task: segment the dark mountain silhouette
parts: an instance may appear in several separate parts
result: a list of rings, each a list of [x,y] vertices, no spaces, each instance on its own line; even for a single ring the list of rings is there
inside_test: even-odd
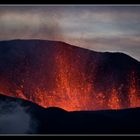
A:
[[[80,110],[91,110],[114,109],[119,109],[123,108],[136,107],[140,106],[139,96],[140,86],[140,62],[123,53],[114,53],[104,52],[106,53],[97,52],[70,45],[59,41],[31,40],[13,40],[11,41],[0,41],[0,92],[5,95],[22,98],[36,103],[44,107],[49,107],[53,106],[62,108],[69,111]]]
[[[82,111],[68,112],[58,108],[52,107],[46,109],[28,101],[16,98],[0,95],[0,107],[3,100],[5,103],[6,108],[3,107],[2,109],[5,110],[11,107],[7,105],[11,102],[19,104],[22,107],[26,109],[26,113],[30,114],[30,115],[37,125],[36,130],[34,133],[39,134],[139,134],[140,132],[140,120],[139,122],[140,114],[140,108],[120,110],[114,110],[94,111]],[[20,109],[15,110],[18,112],[19,110]],[[1,129],[1,124],[0,126],[0,131]],[[22,127],[22,125],[19,126]],[[21,124],[23,123],[22,121]]]

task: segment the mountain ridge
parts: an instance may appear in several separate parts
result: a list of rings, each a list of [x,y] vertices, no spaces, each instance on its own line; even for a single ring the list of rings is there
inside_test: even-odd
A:
[[[41,41],[46,42],[51,42],[62,43],[63,44],[72,46],[83,49],[97,53],[105,54],[103,53],[110,54],[118,54],[116,55],[122,54],[126,56],[131,57],[131,58],[136,60],[136,61],[140,62],[140,61],[134,58],[128,54],[124,53],[125,52],[121,52],[113,51],[115,52],[106,51],[102,52],[93,50],[87,48],[81,47],[77,45],[73,45],[69,43],[63,41],[53,40],[38,39],[13,39],[9,40],[0,40],[0,44],[2,42],[18,42],[16,41],[21,42],[26,41],[30,41],[35,42],[33,41],[43,42]]]
[[[75,46],[59,41],[37,40],[13,40],[11,41],[0,41],[0,85],[0,92],[6,95],[18,97],[32,101],[44,107],[57,106],[69,111],[76,110],[95,110],[117,108],[125,108],[134,106],[136,107],[140,106],[139,96],[140,82],[140,62],[127,55],[123,53],[96,52],[90,50]],[[132,93],[135,97],[131,96]],[[135,88],[135,91],[131,90]]]

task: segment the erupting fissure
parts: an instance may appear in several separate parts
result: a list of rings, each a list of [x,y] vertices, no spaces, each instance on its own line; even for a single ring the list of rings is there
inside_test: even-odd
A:
[[[67,52],[66,54],[65,51],[59,52],[57,52],[57,54],[55,58],[56,71],[56,75],[55,79],[56,85],[55,89],[51,92],[51,96],[47,96],[48,94],[43,91],[40,90],[36,91],[36,95],[41,99],[36,101],[36,102],[42,106],[47,107],[53,106],[60,107],[68,111],[89,110],[119,109],[126,108],[121,105],[121,96],[119,95],[120,91],[119,87],[118,89],[114,87],[111,88],[109,93],[107,95],[103,92],[99,92],[99,93],[95,90],[94,89],[94,81],[89,81],[89,78],[87,78],[84,72],[79,68],[80,66],[79,62],[75,60],[74,64],[72,59],[71,56],[67,56]],[[135,87],[137,86],[136,79],[136,74],[135,76],[133,71],[130,77],[130,83],[128,95],[129,99],[128,109],[130,107],[136,107],[140,106],[140,100],[138,96],[138,89]],[[108,96],[108,98],[105,97]]]
[[[122,91],[120,91],[122,83],[118,84],[121,86],[115,86],[115,83],[113,86],[107,85],[111,87],[107,91],[103,90],[97,90],[96,82],[93,77],[98,77],[96,70],[92,70],[92,73],[88,75],[86,72],[88,70],[86,69],[87,65],[86,60],[84,64],[82,57],[88,58],[88,54],[82,53],[75,53],[73,58],[73,51],[71,51],[71,48],[63,49],[57,48],[53,53],[50,64],[46,66],[52,67],[50,66],[53,65],[53,69],[50,70],[50,74],[47,75],[46,71],[50,68],[45,68],[45,64],[49,62],[44,59],[46,57],[42,55],[43,58],[41,62],[41,67],[35,74],[27,68],[26,73],[22,78],[26,79],[19,79],[22,80],[20,86],[10,84],[8,80],[7,81],[1,80],[0,91],[1,93],[9,96],[13,96],[24,99],[29,100],[36,103],[45,108],[50,107],[59,107],[64,109],[68,111],[93,110],[115,109],[119,109],[133,107],[140,107],[139,89],[137,76],[135,72],[131,72],[128,77],[130,77],[129,83],[127,91],[128,96],[125,97],[125,95]],[[40,84],[37,84],[37,79],[35,83],[31,82],[31,76],[29,79],[30,74],[32,77],[40,80]],[[123,102],[122,98],[124,96],[128,102],[127,106],[123,106]],[[16,88],[16,92],[11,90],[12,87]],[[43,72],[43,77],[42,74],[42,70],[39,74],[39,72],[42,68]],[[98,80],[102,82],[102,77]],[[96,63],[93,69],[96,69]],[[29,63],[27,67],[30,67]],[[48,85],[50,87],[47,89]],[[106,85],[101,85],[104,86]]]

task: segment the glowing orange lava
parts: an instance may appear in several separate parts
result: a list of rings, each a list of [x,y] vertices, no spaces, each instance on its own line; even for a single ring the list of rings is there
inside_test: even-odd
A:
[[[77,66],[79,66],[78,61],[76,67],[75,65],[65,53],[66,52],[58,52],[56,58],[55,57],[55,62],[57,66],[56,75],[56,85],[57,85],[54,91],[50,91],[49,97],[45,90],[44,91],[40,89],[36,90],[36,94],[37,96],[35,102],[39,104],[44,107],[49,107],[54,106],[62,108],[68,111],[87,110],[92,110],[113,109],[119,109],[123,108],[120,104],[119,90],[114,87],[111,89],[110,93],[108,93],[109,98],[107,100],[106,97],[105,92],[99,93],[94,90],[94,86],[93,81],[88,81],[88,80],[84,74]],[[130,104],[131,105],[127,107],[135,107],[140,106],[140,101],[136,94],[137,94],[138,90],[136,90],[135,76],[133,74],[132,76],[132,81],[131,81],[129,94]]]
[[[110,99],[109,97],[108,105],[110,108],[111,109],[120,109],[121,108],[120,105],[120,101],[118,95],[118,91],[114,88],[113,87],[111,94]]]
[[[134,108],[135,107],[140,107],[140,102],[139,93],[137,85],[137,79],[135,77],[135,72],[132,72],[131,79],[131,81],[129,91],[130,107]]]
[[[124,107],[121,104],[121,97],[119,89],[114,86],[115,87],[110,87],[110,89],[108,93],[105,92],[107,91],[96,91],[94,85],[95,85],[95,81],[91,77],[86,75],[85,69],[86,67],[86,63],[82,63],[82,65],[79,61],[79,58],[84,57],[84,55],[77,55],[74,59],[71,53],[66,53],[66,51],[62,49],[58,50],[56,50],[55,55],[54,53],[53,64],[55,65],[55,69],[52,77],[53,82],[53,86],[54,87],[49,90],[44,89],[46,88],[42,88],[37,85],[33,87],[32,86],[33,92],[33,94],[28,94],[28,97],[25,93],[25,90],[23,90],[25,85],[20,85],[17,90],[16,88],[16,93],[12,93],[10,89],[14,86],[9,84],[11,82],[0,81],[2,83],[7,83],[5,84],[1,84],[0,87],[0,92],[6,95],[19,97],[36,103],[46,108],[48,107],[52,107],[53,106],[62,108],[68,111],[89,110],[94,110],[115,109],[120,109]],[[131,107],[140,107],[139,88],[138,89],[137,77],[133,72],[131,75],[129,89],[128,94],[130,105],[129,103],[128,108]],[[48,79],[44,80],[44,84],[48,85],[49,81]],[[29,80],[27,79],[28,83],[26,85],[30,85],[30,78]],[[93,78],[94,76],[94,71],[92,75]]]

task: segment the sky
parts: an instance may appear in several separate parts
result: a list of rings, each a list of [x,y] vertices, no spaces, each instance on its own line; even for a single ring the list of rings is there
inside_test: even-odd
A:
[[[69,5],[55,6],[51,6],[47,5],[43,6],[28,6],[0,6],[0,40],[25,39],[35,39],[56,40],[63,41],[67,43],[89,49],[96,51],[109,52],[123,52],[140,61],[140,5],[134,6],[122,6],[124,5],[118,6],[109,6],[105,5],[100,6],[94,5],[82,5],[77,6],[75,5],[67,6]]]

